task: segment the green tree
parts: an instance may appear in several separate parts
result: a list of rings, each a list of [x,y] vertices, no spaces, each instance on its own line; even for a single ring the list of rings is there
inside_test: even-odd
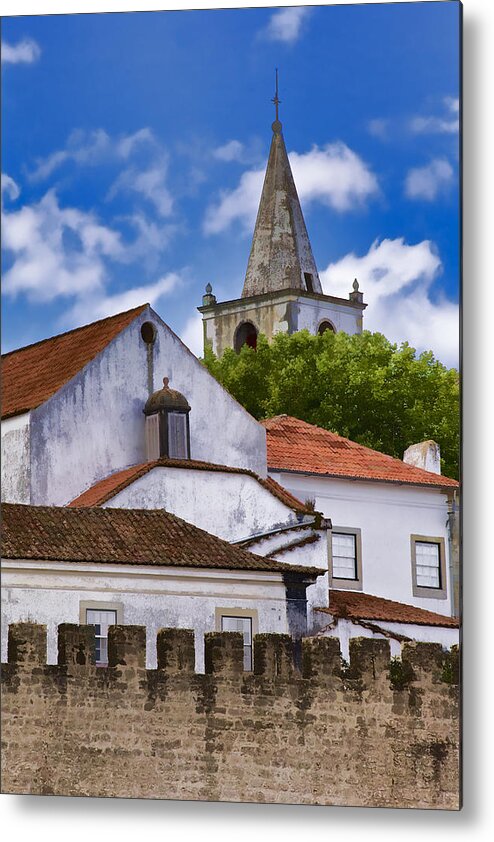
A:
[[[337,433],[367,446],[400,458],[408,445],[430,438],[438,442],[441,449],[442,473],[451,477],[458,478],[460,419],[458,370],[445,368],[430,351],[419,354],[405,342],[399,346],[388,341],[382,334],[365,331],[360,335],[326,332],[317,337],[302,331],[291,335],[277,334],[271,343],[259,335],[256,351],[244,345],[239,354],[227,349],[219,360],[210,350],[206,351],[204,363],[216,379],[258,420],[281,414],[288,414]]]

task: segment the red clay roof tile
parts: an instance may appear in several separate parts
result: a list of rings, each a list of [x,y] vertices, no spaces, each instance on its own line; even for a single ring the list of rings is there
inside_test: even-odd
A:
[[[398,459],[366,447],[336,434],[287,415],[281,415],[261,422],[266,430],[267,440],[268,465],[270,470],[304,473],[335,477],[366,480],[367,479],[434,487],[459,487],[456,480],[409,465]]]
[[[288,507],[303,514],[314,515],[313,511],[271,478],[263,479],[251,470],[195,460],[163,459],[138,464],[114,473],[97,482],[68,504],[71,507],[82,507],[101,506],[139,478],[155,468],[162,467],[191,470],[196,470],[242,474],[250,476]]]
[[[50,507],[3,503],[2,508],[2,557],[6,559],[22,559],[163,566],[168,567],[218,568],[301,574],[311,579],[323,573],[320,569],[287,564],[257,555],[216,537],[170,513],[150,510]]]
[[[140,313],[148,306],[144,304],[136,308],[53,337],[2,355],[2,418],[13,416],[34,409],[48,399],[85,366]]]
[[[439,626],[453,628],[458,628],[459,624],[458,619],[433,612],[411,605],[356,591],[340,591],[331,589],[329,595],[329,607],[316,609],[320,611],[342,619],[347,618],[353,620],[372,620],[420,625]]]

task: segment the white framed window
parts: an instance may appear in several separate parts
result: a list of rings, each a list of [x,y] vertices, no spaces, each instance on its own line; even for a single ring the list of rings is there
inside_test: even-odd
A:
[[[89,600],[80,602],[79,616],[81,624],[95,625],[95,661],[98,666],[106,666],[108,663],[108,630],[111,625],[119,624],[123,624],[123,604],[118,602],[106,602]]]
[[[417,596],[437,598],[446,598],[446,577],[445,554],[445,543],[443,538],[414,535],[411,538],[412,572],[413,595]]]
[[[440,549],[438,543],[422,542],[416,542],[415,548],[416,554],[416,576],[417,586],[433,588],[441,588],[440,563]]]
[[[336,588],[362,589],[362,583],[361,534],[360,529],[345,527],[334,526],[330,534],[330,545],[329,549],[330,561],[330,585]]]
[[[109,626],[117,624],[117,614],[116,610],[104,610],[86,609],[86,623],[95,625],[95,635],[96,645],[95,656],[96,664],[101,665],[108,665],[108,632]]]
[[[253,667],[253,646],[252,623],[252,617],[221,615],[221,631],[238,632],[243,635],[244,665],[244,670],[248,671],[252,671]]]
[[[332,533],[332,539],[333,578],[357,580],[357,565],[356,538],[355,534]]]

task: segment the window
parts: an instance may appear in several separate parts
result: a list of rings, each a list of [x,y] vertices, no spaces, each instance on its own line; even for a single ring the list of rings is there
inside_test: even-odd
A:
[[[117,614],[116,610],[102,610],[86,609],[86,624],[95,624],[95,631],[96,645],[95,656],[96,664],[101,665],[108,665],[108,626],[117,624]]]
[[[310,293],[314,293],[313,279],[313,275],[310,273],[304,273],[304,277],[307,291]]]
[[[329,575],[330,583],[334,588],[357,589],[362,589],[361,540],[361,533],[359,529],[335,526],[330,534],[330,566]]]
[[[79,620],[81,624],[90,624],[95,626],[95,635],[96,641],[95,659],[97,665],[104,666],[108,665],[108,630],[111,625],[119,624],[123,624],[123,604],[118,602],[84,601],[80,602]]]
[[[185,459],[189,456],[188,450],[187,431],[187,418],[186,413],[168,412],[168,456],[172,458]]]
[[[416,535],[411,537],[413,595],[429,598],[446,598],[446,579],[444,539],[425,536]]]
[[[221,618],[221,630],[231,632],[239,632],[243,634],[244,646],[244,670],[251,671],[253,667],[252,646],[252,617],[247,617],[225,616],[224,614]]]

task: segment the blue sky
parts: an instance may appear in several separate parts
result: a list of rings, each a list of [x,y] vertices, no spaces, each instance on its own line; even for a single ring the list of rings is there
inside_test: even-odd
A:
[[[201,350],[201,320],[195,310],[209,281],[219,300],[240,296],[271,134],[275,66],[280,67],[280,118],[324,291],[346,297],[356,275],[368,305],[363,325],[396,341],[407,340],[419,349],[430,348],[448,365],[457,365],[459,272],[459,172],[458,108],[459,86],[459,3],[451,2],[345,6],[73,15],[8,18],[2,21],[3,346],[5,351],[147,301],[197,354]]]

